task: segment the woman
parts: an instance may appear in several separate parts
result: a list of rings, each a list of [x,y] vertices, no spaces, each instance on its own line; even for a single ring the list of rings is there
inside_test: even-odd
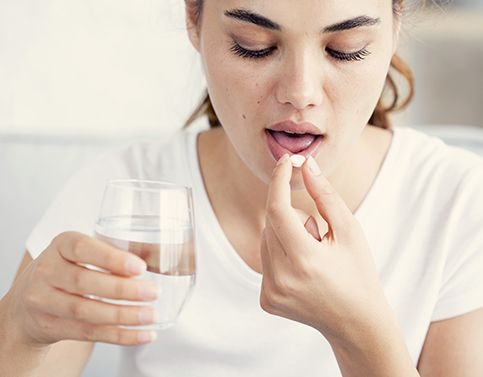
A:
[[[119,374],[126,376],[294,376],[482,376],[483,282],[483,202],[479,191],[483,181],[483,159],[413,130],[389,127],[388,112],[397,106],[385,108],[380,93],[395,86],[388,72],[391,65],[404,74],[404,65],[394,56],[401,24],[402,0],[247,1],[186,0],[188,34],[203,61],[210,95],[194,116],[207,113],[212,128],[205,132],[180,131],[169,143],[137,144],[80,172],[69,182],[28,239],[26,255],[11,289],[1,302],[0,374],[10,376],[78,376],[96,342],[143,346],[126,348]],[[115,325],[150,323],[155,315],[151,310],[114,306],[80,297],[84,294],[143,301],[155,297],[152,287],[130,278],[147,268],[142,260],[90,237],[106,178],[126,177],[168,181],[193,186],[198,223],[199,277],[196,290],[175,327],[157,334],[121,329]],[[111,276],[80,267],[78,262],[93,264],[113,272]],[[301,168],[293,167],[287,154],[307,157]]]

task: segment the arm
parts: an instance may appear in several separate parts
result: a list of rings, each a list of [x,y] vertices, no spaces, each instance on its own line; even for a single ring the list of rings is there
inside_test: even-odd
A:
[[[370,249],[361,226],[348,207],[316,166],[316,162],[310,157],[302,168],[305,186],[329,230],[324,234],[315,229],[307,229],[309,221],[300,221],[291,204],[290,185],[292,167],[285,155],[279,162],[273,172],[268,194],[266,225],[262,235],[261,252],[263,274],[260,304],[265,311],[308,325],[318,330],[331,345],[343,377],[415,377],[419,375],[407,349],[399,324],[385,296]]]
[[[61,377],[79,376],[84,368],[95,344],[91,342],[72,341],[68,340],[60,341],[45,348],[22,346],[21,347],[14,334],[9,331],[8,321],[4,320],[3,316],[5,315],[1,305],[6,296],[0,302],[0,331],[2,342],[0,342],[0,375],[8,377],[10,376],[21,377],[25,376],[46,377]],[[26,251],[15,278],[14,283],[23,272],[25,271],[32,261],[30,254]]]
[[[37,376],[45,371],[49,377],[52,370],[66,375],[56,362],[56,358],[66,356],[70,358],[72,350],[81,352],[73,366],[69,363],[67,370],[70,376],[80,374],[92,347],[78,342],[103,342],[122,345],[134,345],[150,343],[154,338],[149,331],[125,329],[119,325],[136,325],[152,323],[154,307],[142,305],[115,305],[99,300],[90,299],[86,295],[92,295],[103,298],[136,301],[151,301],[157,297],[157,287],[151,283],[137,280],[132,278],[146,270],[146,263],[137,256],[77,232],[64,232],[55,237],[47,248],[34,261],[27,257],[10,290],[0,302],[0,376],[11,377]],[[86,263],[108,271],[108,273],[96,271],[84,267]],[[150,314],[151,319],[144,318],[146,313]]]
[[[476,377],[483,376],[483,309],[479,309],[472,312],[456,317],[445,320],[437,321],[432,323],[429,329],[418,364],[418,369],[422,377]]]
[[[378,324],[376,329],[363,333],[357,340],[355,339],[349,343],[347,342],[330,341],[331,346],[338,363],[341,372],[344,377],[359,377],[363,376],[378,377],[420,377],[410,356],[401,330],[394,317],[392,324],[385,327],[383,321]],[[386,318],[392,318],[389,314]]]
[[[361,376],[389,376],[454,377],[478,377],[483,375],[483,355],[481,351],[483,347],[483,308],[451,319],[433,322],[430,326],[417,367],[419,374],[415,371],[402,338],[395,327],[381,333],[380,329],[376,332],[385,337],[367,336],[365,341],[359,341],[359,346],[344,346],[331,343],[340,368],[344,377]]]

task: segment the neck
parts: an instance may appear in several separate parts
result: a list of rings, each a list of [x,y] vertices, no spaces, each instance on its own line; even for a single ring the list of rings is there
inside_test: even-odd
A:
[[[232,219],[240,225],[251,228],[254,233],[261,233],[265,225],[265,212],[268,189],[268,185],[251,172],[244,162],[240,159],[221,127],[199,134],[199,157],[206,188],[211,202],[216,204],[213,208],[222,208],[226,219]],[[354,150],[353,157],[342,163],[335,173],[327,177],[334,187],[341,195],[351,209],[350,202],[350,192],[346,189],[351,187],[346,177],[354,177],[354,174],[347,174],[349,168],[355,164],[361,154],[359,152],[364,146],[363,142],[359,142]],[[292,190],[291,198],[293,207],[301,210],[309,215],[318,216],[315,204],[305,189]],[[365,169],[356,169],[361,172]]]

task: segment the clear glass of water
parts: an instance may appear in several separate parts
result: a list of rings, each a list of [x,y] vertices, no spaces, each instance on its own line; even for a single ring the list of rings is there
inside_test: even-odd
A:
[[[139,326],[122,326],[128,328],[151,330],[165,329],[173,325],[190,295],[195,283],[196,267],[194,212],[191,188],[170,183],[138,180],[111,180],[107,184],[104,194],[99,217],[95,227],[97,238],[118,248],[134,253],[147,263],[147,272],[135,278],[155,282],[158,287],[158,300],[151,302],[144,302],[106,299],[102,297],[102,301],[126,305],[153,305],[159,311],[159,320],[156,324]]]

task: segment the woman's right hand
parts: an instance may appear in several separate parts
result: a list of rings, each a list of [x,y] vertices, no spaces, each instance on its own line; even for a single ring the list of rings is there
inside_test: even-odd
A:
[[[130,253],[113,247],[101,241],[76,232],[65,232],[56,237],[49,246],[18,278],[2,301],[7,321],[4,325],[26,344],[42,347],[65,339],[110,343],[124,345],[135,345],[151,342],[155,337],[155,333],[148,331],[128,330],[117,325],[141,325],[155,322],[155,312],[151,306],[142,305],[118,305],[84,297],[90,295],[105,298],[138,301],[151,301],[157,298],[157,287],[152,283],[131,278],[146,271],[146,264],[142,259]],[[82,264],[94,265],[111,273],[106,273],[85,268]]]

